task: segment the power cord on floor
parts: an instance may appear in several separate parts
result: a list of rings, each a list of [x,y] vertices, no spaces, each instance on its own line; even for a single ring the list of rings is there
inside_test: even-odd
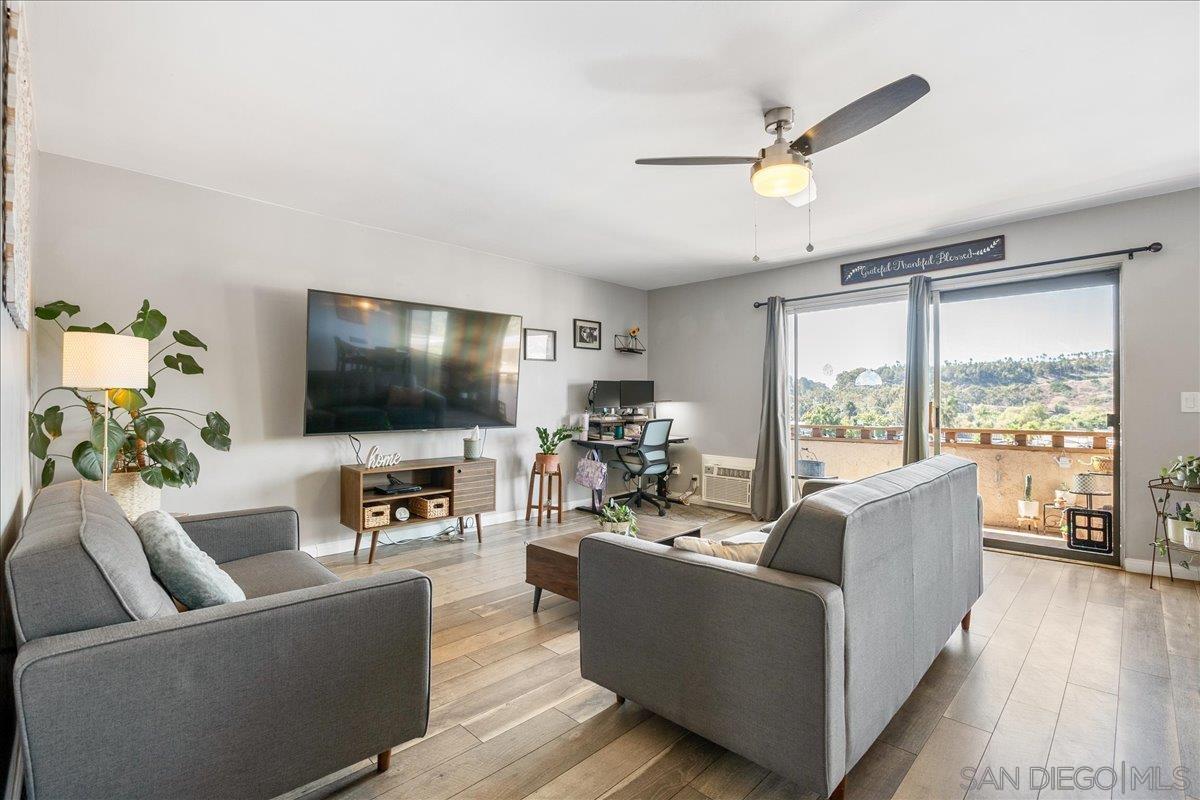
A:
[[[474,517],[465,517],[461,532],[457,523],[451,524],[434,534],[418,537],[409,538],[394,542],[387,533],[381,532],[381,544],[388,546],[400,546],[415,543],[435,541],[444,542],[464,542],[464,533],[474,527]]]

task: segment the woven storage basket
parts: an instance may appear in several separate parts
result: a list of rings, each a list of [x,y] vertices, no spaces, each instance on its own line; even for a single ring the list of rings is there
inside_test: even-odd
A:
[[[132,522],[147,511],[160,509],[161,503],[161,488],[152,486],[143,481],[139,472],[110,473],[108,484],[108,491],[113,496],[128,519]]]
[[[389,524],[391,516],[389,505],[384,504],[364,507],[363,512],[363,527],[368,529],[382,527]]]
[[[449,516],[449,497],[429,497],[413,498],[408,505],[414,515],[424,518],[431,519],[441,518]]]

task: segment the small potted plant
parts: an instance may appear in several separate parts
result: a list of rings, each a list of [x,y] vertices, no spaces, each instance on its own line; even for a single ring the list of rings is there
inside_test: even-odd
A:
[[[1067,497],[1069,490],[1065,483],[1060,483],[1058,487],[1054,490],[1055,496],[1055,505],[1061,507],[1065,505],[1067,501]]]
[[[546,427],[537,427],[536,429],[539,439],[539,451],[535,457],[538,470],[544,472],[553,472],[557,469],[559,462],[558,447],[564,442],[570,439],[574,433],[580,432],[582,428],[578,426],[560,426],[551,433]]]
[[[1023,499],[1017,501],[1018,507],[1018,516],[1027,519],[1037,518],[1039,510],[1037,501],[1034,500],[1032,494],[1032,474],[1026,474],[1024,481],[1024,488]]]
[[[608,504],[602,507],[600,511],[601,526],[603,530],[636,538],[638,529],[636,516],[628,506],[620,505],[611,500]]]
[[[1186,532],[1195,531],[1197,527],[1197,521],[1190,504],[1175,504],[1175,513],[1166,515],[1167,535],[1172,543],[1185,545]]]
[[[1195,488],[1200,487],[1200,456],[1186,456],[1180,455],[1171,463],[1161,468],[1160,473],[1161,477],[1171,480],[1176,485],[1187,488]]]

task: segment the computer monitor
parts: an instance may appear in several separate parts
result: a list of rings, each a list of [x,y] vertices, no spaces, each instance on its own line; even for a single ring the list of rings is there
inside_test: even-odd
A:
[[[594,381],[590,397],[590,401],[593,408],[618,408],[621,404],[621,381]]]
[[[620,382],[620,406],[625,407],[635,407],[648,405],[654,403],[654,381],[624,381]]]

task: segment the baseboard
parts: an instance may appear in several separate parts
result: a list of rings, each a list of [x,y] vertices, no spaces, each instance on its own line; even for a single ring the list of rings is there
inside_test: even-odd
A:
[[[1149,559],[1136,559],[1126,558],[1123,563],[1124,570],[1130,572],[1149,575],[1151,571],[1151,565],[1154,564],[1154,573],[1156,577],[1165,578],[1170,577],[1167,564],[1161,557],[1153,562]],[[1200,563],[1194,563],[1190,570],[1183,568],[1175,563],[1173,569],[1173,575],[1176,580],[1200,581]]]
[[[453,517],[441,519],[430,520],[429,524],[405,527],[402,533],[385,529],[382,533],[389,536],[393,544],[430,536],[457,519]],[[316,558],[329,555],[353,552],[356,538],[351,535],[341,539],[307,545],[302,545],[300,549]],[[522,517],[523,511],[513,510],[501,512],[493,512],[482,515],[484,526],[513,521]],[[370,538],[369,534],[363,533],[363,544],[369,544]]]

